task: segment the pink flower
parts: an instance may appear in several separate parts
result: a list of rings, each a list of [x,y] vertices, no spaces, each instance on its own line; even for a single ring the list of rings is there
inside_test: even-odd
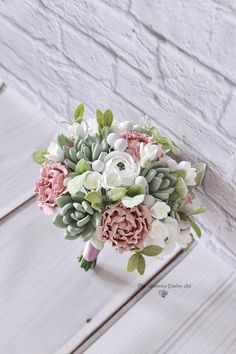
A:
[[[49,215],[55,212],[57,208],[56,199],[58,197],[66,192],[66,188],[63,183],[65,177],[68,173],[67,169],[63,166],[57,163],[51,164],[47,163],[42,165],[40,171],[40,177],[36,184],[35,191],[38,195],[38,205],[45,215]]]
[[[148,143],[153,143],[154,141],[154,139],[152,137],[145,134],[134,131],[130,132],[128,131],[124,131],[126,132],[121,133],[121,138],[126,139],[128,143],[128,147],[126,150],[126,152],[130,154],[136,162],[137,161],[140,159],[140,147],[141,143],[147,144]]]
[[[96,232],[99,239],[103,241],[110,241],[111,245],[117,249],[118,249],[121,254],[124,251],[128,251],[135,246],[143,249],[143,240],[147,237],[151,227],[152,218],[150,213],[148,209],[145,205],[141,204],[137,206],[131,208],[127,208],[122,205],[124,204],[115,204],[117,205],[112,205],[102,213],[101,224],[98,228]]]

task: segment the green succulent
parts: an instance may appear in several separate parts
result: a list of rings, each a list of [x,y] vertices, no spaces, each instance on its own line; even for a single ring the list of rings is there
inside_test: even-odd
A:
[[[141,168],[141,175],[145,177],[148,183],[148,193],[153,196],[157,200],[164,201],[170,206],[171,210],[170,215],[180,221],[180,218],[178,212],[178,208],[181,201],[182,197],[176,189],[179,178],[175,172],[171,172],[166,163],[159,161],[152,164],[151,168]]]
[[[94,136],[88,135],[85,138],[77,137],[73,143],[73,147],[63,146],[63,150],[65,159],[64,162],[71,170],[75,171],[78,161],[82,159],[89,162],[92,162],[98,159],[103,159],[109,151],[110,147],[107,142],[98,135]]]
[[[71,196],[69,193],[64,195],[57,198],[58,211],[53,220],[53,223],[58,227],[65,229],[65,238],[71,240],[76,239],[80,237],[85,241],[89,240],[93,236],[96,229],[100,224],[100,215],[97,211],[92,208],[90,203],[84,199],[86,193],[79,192],[75,195]]]

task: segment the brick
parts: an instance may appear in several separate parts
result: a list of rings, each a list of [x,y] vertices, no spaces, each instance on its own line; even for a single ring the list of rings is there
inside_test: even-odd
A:
[[[131,7],[131,11],[135,16],[139,20],[155,31],[179,46],[192,53],[199,53],[204,56],[209,56],[208,42],[211,25],[214,20],[214,6],[209,1],[205,1],[203,7],[201,1],[189,0],[174,0],[170,1],[162,0],[158,0],[154,1],[150,0],[146,0],[145,2],[139,1],[132,1]]]
[[[215,68],[216,68],[220,71],[232,81],[236,82],[236,73],[235,69],[236,53],[236,49],[235,45],[236,39],[236,21],[235,17],[230,15],[224,14],[217,12],[216,19],[212,33],[210,48],[211,52],[211,59]]]
[[[230,101],[229,102],[226,108],[226,110],[220,122],[220,124],[223,128],[232,138],[232,139],[236,140],[236,90],[234,90]]]
[[[159,69],[160,75],[164,89],[176,95],[181,101],[186,102],[194,108],[201,112],[204,116],[208,120],[212,123],[216,122],[220,116],[225,103],[229,95],[230,87],[222,77],[214,73],[202,66],[192,58],[187,56],[174,47],[164,42],[160,47],[159,52]]]
[[[147,75],[147,76],[152,77],[154,72],[156,45],[156,38],[148,32],[140,23],[136,21],[130,16],[124,12],[120,12],[108,6],[104,3],[98,1],[88,0],[84,0],[78,7],[78,2],[75,0],[68,0],[67,2],[42,0],[43,4],[51,9],[72,25],[94,38],[127,62]]]
[[[233,145],[226,139],[215,131],[209,128],[206,124],[176,101],[172,99],[162,91],[155,87],[151,87],[149,82],[145,82],[144,78],[139,75],[121,62],[119,62],[117,79],[117,92],[123,97],[143,111],[149,114],[166,127],[173,131],[179,139],[184,141],[186,145],[186,149],[193,148],[211,165],[213,164],[226,175],[232,176],[233,163],[235,156],[235,150]]]
[[[5,4],[0,4],[0,14],[11,21],[14,24],[20,26],[23,30],[27,32],[34,38],[44,41],[47,45],[59,47],[60,40],[60,36],[58,22],[53,15],[48,13],[37,6],[31,1],[29,2],[25,0],[22,1],[13,0],[9,1],[3,3]]]
[[[117,7],[122,9],[124,10],[128,10],[129,6],[130,0],[118,0],[120,1],[114,0],[101,0],[111,6]]]
[[[65,55],[77,65],[81,69],[87,72],[87,73],[104,82],[109,86],[113,86],[114,82],[114,70],[115,60],[113,56],[104,48],[100,46],[89,37],[80,32],[72,30],[68,25],[63,25],[62,28],[63,50]]]
[[[236,40],[236,24],[235,17],[222,11],[217,4],[209,0],[204,1],[204,7],[200,1],[190,0],[175,0],[171,1],[159,0],[156,1],[148,0],[145,3],[140,1],[132,1],[131,11],[135,17],[151,29],[187,52],[195,56],[207,65],[213,68],[229,79],[236,83],[235,61],[236,59],[236,48],[234,44]]]

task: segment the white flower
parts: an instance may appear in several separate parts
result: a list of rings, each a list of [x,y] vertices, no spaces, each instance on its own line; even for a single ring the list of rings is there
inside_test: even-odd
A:
[[[181,161],[178,165],[177,170],[184,170],[186,173],[186,177],[185,175],[184,180],[186,184],[186,185],[191,186],[195,186],[196,184],[195,177],[196,179],[197,172],[196,174],[196,169],[191,167],[191,166],[190,162],[186,161]]]
[[[103,173],[103,183],[104,188],[111,188],[117,186],[130,186],[134,184],[136,178],[139,174],[140,170],[139,164],[135,163],[132,157],[128,153],[124,152],[113,151],[107,155],[104,159],[104,165],[105,165]]]
[[[192,238],[190,234],[191,232],[191,230],[187,222],[181,220],[178,225],[179,229],[179,234],[177,238],[177,242],[181,247],[185,247],[190,243],[192,242]]]
[[[157,158],[161,150],[161,147],[155,144],[153,144],[149,143],[145,145],[142,142],[140,145],[140,151],[141,165],[142,167],[146,167],[153,161]]]
[[[58,162],[63,161],[64,159],[64,155],[62,150],[58,144],[53,142],[51,142],[48,148],[48,154],[46,156],[47,159],[51,161]]]
[[[75,122],[67,127],[68,133],[70,135],[74,137],[81,136],[79,137],[83,138],[87,135],[88,131],[88,123],[83,120],[81,124]]]
[[[178,166],[178,163],[173,159],[170,157],[166,155],[159,161],[166,163],[168,167],[169,169],[170,167],[171,172],[177,171],[176,170]]]
[[[163,221],[155,219],[152,223],[152,227],[149,235],[149,239],[146,240],[145,245],[152,244],[158,245],[159,246],[163,248],[161,255],[170,253],[175,249],[177,237],[178,237],[178,224],[176,220],[170,217],[168,217]]]
[[[94,172],[88,171],[84,182],[83,184],[86,189],[91,190],[100,190],[101,186],[101,182],[102,178],[101,174],[97,172]]]
[[[121,200],[123,205],[128,208],[131,208],[140,204],[144,201],[145,195],[137,195],[133,197],[125,196],[121,199],[123,200]]]
[[[160,220],[166,218],[171,209],[170,208],[166,203],[159,201],[157,201],[151,208],[150,210],[153,217]]]

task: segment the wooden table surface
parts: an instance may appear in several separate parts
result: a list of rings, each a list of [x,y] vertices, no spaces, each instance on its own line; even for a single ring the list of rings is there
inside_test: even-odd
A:
[[[134,273],[130,274],[125,271],[127,255],[119,255],[108,247],[100,254],[98,267],[93,271],[85,273],[79,266],[75,258],[81,253],[83,245],[79,240],[73,241],[64,240],[62,231],[51,224],[50,218],[46,218],[37,208],[33,189],[39,170],[31,158],[32,151],[48,144],[53,138],[58,127],[9,86],[0,91],[0,163],[1,167],[0,182],[1,201],[0,212],[0,354],[35,354],[83,352],[92,353],[188,353],[191,348],[191,353],[217,353],[236,352],[235,287],[235,274],[220,260],[202,246],[198,246],[184,258],[185,254],[178,249],[165,260],[149,260],[146,275],[142,277]],[[151,289],[154,283],[165,282],[188,282],[192,284],[192,288],[180,291],[171,289],[166,297],[162,297],[158,288]]]

